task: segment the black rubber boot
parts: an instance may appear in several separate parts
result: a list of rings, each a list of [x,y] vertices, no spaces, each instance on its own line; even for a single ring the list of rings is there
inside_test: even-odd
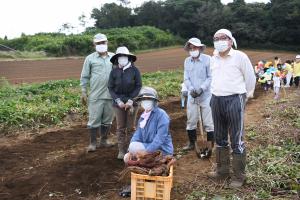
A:
[[[243,150],[245,151],[241,154],[232,153],[233,157],[232,164],[233,172],[233,176],[231,182],[229,186],[231,188],[238,188],[242,186],[245,183],[246,177],[245,169],[246,165],[246,150]]]
[[[97,141],[97,132],[98,128],[91,128],[90,130],[89,128],[90,139],[90,143],[88,147],[87,148],[87,152],[92,152],[96,151]]]
[[[195,144],[197,137],[196,133],[196,129],[192,130],[187,130],[187,134],[188,134],[189,141],[187,146],[183,147],[183,150],[187,151],[194,150],[195,146]]]
[[[208,176],[213,179],[219,180],[226,179],[229,177],[230,158],[229,155],[229,147],[217,147],[216,150],[216,167],[215,171],[211,172],[209,172]]]

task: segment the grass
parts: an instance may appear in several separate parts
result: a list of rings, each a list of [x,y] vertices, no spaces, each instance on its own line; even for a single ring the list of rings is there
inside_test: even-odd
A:
[[[79,116],[79,119],[85,119],[87,112],[85,107],[81,105],[80,99],[81,89],[79,85],[79,80],[72,79],[68,80],[49,81],[44,83],[26,84],[15,86],[9,84],[3,77],[0,81],[0,133],[5,134],[9,134],[18,131],[30,130],[34,131],[53,125],[64,125],[64,122],[67,116],[71,115],[75,115]],[[143,84],[146,86],[151,86],[157,89],[160,99],[164,99],[170,96],[179,96],[180,90],[180,86],[183,76],[183,71],[176,71],[159,72],[151,73],[146,73],[142,75]]]

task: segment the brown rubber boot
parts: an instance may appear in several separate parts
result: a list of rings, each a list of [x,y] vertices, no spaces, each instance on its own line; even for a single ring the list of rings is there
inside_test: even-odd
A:
[[[126,147],[126,136],[125,129],[119,129],[121,130],[117,130],[117,134],[118,146],[118,150],[119,150],[118,154],[117,159],[122,160],[123,160],[124,157],[126,152],[125,145]]]
[[[233,171],[233,176],[230,183],[229,187],[234,189],[235,188],[240,188],[245,183],[246,177],[245,169],[246,165],[246,150],[243,150],[245,151],[241,154],[239,154],[233,153],[233,159],[232,163]]]
[[[208,173],[208,177],[217,180],[223,180],[228,178],[229,176],[230,159],[229,154],[229,147],[217,147],[216,150],[216,167],[215,171],[211,172]]]
[[[184,147],[183,148],[184,151],[187,151],[194,150],[195,146],[196,139],[197,137],[196,133],[196,129],[192,130],[187,130],[188,137],[189,141],[187,145]]]
[[[92,152],[96,151],[97,141],[97,132],[98,128],[92,128],[89,130],[90,134],[89,132],[90,136],[90,143],[88,147],[87,148],[87,152]]]
[[[98,146],[96,147],[106,147],[106,148],[114,146],[114,144],[110,143],[107,141],[108,137],[108,136],[110,129],[111,126],[109,125],[101,125],[100,130],[101,136],[100,138],[100,142]]]

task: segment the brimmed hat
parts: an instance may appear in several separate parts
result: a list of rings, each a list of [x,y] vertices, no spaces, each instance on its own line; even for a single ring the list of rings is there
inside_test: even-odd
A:
[[[300,55],[296,55],[296,59],[300,59]]]
[[[123,46],[122,47],[118,47],[114,56],[110,59],[111,63],[116,64],[118,57],[123,56],[121,55],[125,55],[128,56],[130,61],[133,62],[134,62],[138,59],[137,58],[135,55],[131,54],[127,48],[128,47]]]
[[[106,35],[99,33],[95,35],[93,39],[93,42],[96,43],[104,41],[108,41]]]
[[[134,99],[137,101],[141,101],[146,99],[150,99],[154,100],[159,101],[158,97],[157,92],[154,88],[146,86],[144,86],[140,91],[138,96]]]
[[[201,47],[206,47],[206,45],[201,43],[200,39],[196,38],[190,38],[186,43],[184,47],[184,48],[187,52],[189,49],[189,44],[193,44],[194,46]]]

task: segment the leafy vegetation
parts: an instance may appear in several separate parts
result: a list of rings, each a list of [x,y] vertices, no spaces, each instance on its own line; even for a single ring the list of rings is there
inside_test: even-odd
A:
[[[130,51],[141,50],[176,45],[180,39],[171,34],[156,28],[148,26],[138,26],[140,27],[124,28],[102,29],[90,29],[84,33],[76,35],[67,35],[60,33],[40,33],[32,36],[28,35],[29,36],[24,35],[19,38],[8,40],[2,40],[1,43],[19,51],[43,51],[52,56],[86,55],[94,51],[92,40],[95,34],[100,32],[107,35],[109,42],[109,49],[114,52],[117,47],[124,45],[128,47]]]
[[[62,124],[66,116],[75,114],[80,116],[82,120],[86,114],[86,108],[81,105],[80,100],[80,91],[79,80],[65,80],[51,81],[44,83],[27,84],[18,86],[11,86],[3,79],[1,79],[0,84],[0,133],[10,133],[15,130],[37,129],[51,125]],[[142,75],[144,85],[152,86],[157,89],[158,92],[161,99],[165,98],[169,96],[179,95],[181,81],[183,76],[182,71],[171,71],[165,72],[146,73]]]
[[[24,58],[22,59],[31,58],[29,59],[35,58],[37,59],[46,58],[46,53],[44,52],[38,52],[22,51],[0,51],[0,59],[11,59]]]

